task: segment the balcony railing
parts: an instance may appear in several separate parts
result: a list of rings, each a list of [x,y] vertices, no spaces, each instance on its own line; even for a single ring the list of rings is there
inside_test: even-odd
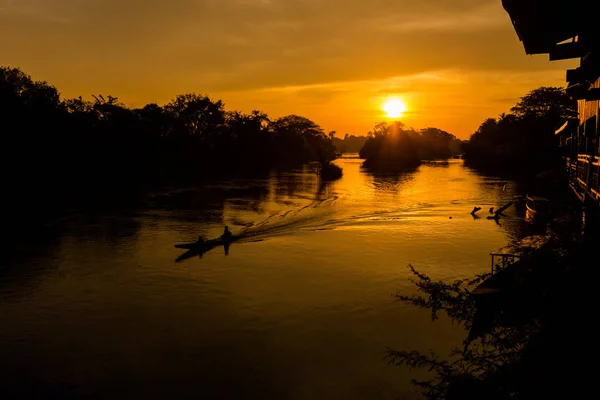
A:
[[[571,184],[571,186],[575,185],[585,192],[594,199],[600,199],[600,157],[587,154],[577,154],[577,161],[567,158],[567,170]]]
[[[591,167],[591,174],[590,191],[593,197],[597,199],[599,198],[600,190],[600,182],[599,178],[600,174],[600,165],[597,164],[599,163],[594,163]]]
[[[491,273],[493,274],[507,267],[508,266],[513,264],[519,260],[521,256],[517,254],[495,253],[490,253],[491,259]]]
[[[579,184],[583,189],[587,189],[587,180],[588,176],[589,164],[586,160],[585,162],[581,160],[578,162],[577,169],[577,181]]]

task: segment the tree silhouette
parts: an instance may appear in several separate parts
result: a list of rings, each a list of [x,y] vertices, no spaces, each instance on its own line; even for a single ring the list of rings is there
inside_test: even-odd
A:
[[[364,165],[372,170],[385,171],[395,171],[418,166],[422,160],[447,159],[453,155],[454,151],[459,151],[459,141],[454,135],[437,128],[426,128],[419,131],[406,127],[401,121],[391,123],[382,122],[376,125],[368,134],[368,138],[359,154],[365,161]]]
[[[328,136],[320,126],[307,118],[295,115],[289,115],[273,121],[268,128],[274,133],[274,143],[280,162],[285,162],[280,158],[284,155],[295,154],[295,161],[301,158],[318,160],[322,163],[328,163],[335,158],[335,152],[332,142],[332,138]]]
[[[576,102],[571,99],[563,88],[542,86],[531,91],[520,99],[519,101],[510,111],[516,118],[521,119],[532,117],[540,119],[548,119],[549,124],[554,125],[560,123],[565,120],[577,116],[577,109]]]
[[[170,114],[174,122],[174,129],[172,134],[176,136],[196,136],[208,139],[212,136],[216,135],[220,128],[224,122],[224,106],[220,99],[214,103],[208,96],[190,93],[179,95],[165,107],[166,112]]]
[[[51,208],[62,203],[64,198],[98,201],[112,195],[117,197],[129,192],[136,193],[141,186],[183,182],[201,182],[239,175],[266,175],[271,168],[292,168],[310,161],[330,162],[335,156],[332,140],[317,124],[307,118],[291,115],[272,122],[265,113],[255,110],[248,114],[225,110],[222,100],[213,100],[205,95],[190,93],[179,95],[164,106],[152,103],[136,109],[129,108],[112,95],[94,94],[90,100],[81,97],[61,99],[58,90],[45,82],[36,81],[17,68],[0,67],[0,130],[3,136],[2,176],[9,189],[11,207],[29,207],[35,200],[34,192],[56,193],[44,204]]]
[[[511,114],[501,114],[497,119],[487,118],[464,146],[464,158],[469,165],[480,168],[501,170],[505,172],[514,171],[521,174],[530,172],[534,173],[561,165],[561,157],[554,132],[564,121],[574,117],[576,113],[576,102],[569,98],[564,89],[552,87],[540,87],[530,92],[519,100],[517,104],[511,108]]]

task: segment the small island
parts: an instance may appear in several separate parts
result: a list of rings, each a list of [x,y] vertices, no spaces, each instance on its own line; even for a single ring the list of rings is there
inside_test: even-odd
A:
[[[407,127],[399,120],[391,123],[379,123],[368,133],[366,141],[359,154],[364,161],[364,167],[376,172],[397,172],[418,167],[423,160],[433,160],[448,159],[460,153],[461,141],[452,134],[437,128],[428,128],[417,130]]]

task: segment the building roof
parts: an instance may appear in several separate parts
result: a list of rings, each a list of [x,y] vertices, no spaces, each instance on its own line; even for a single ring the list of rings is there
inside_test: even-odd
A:
[[[507,12],[527,54],[540,54],[549,53],[549,61],[580,58],[581,62],[580,67],[567,71],[567,94],[575,99],[596,100],[600,95],[589,90],[591,86],[600,76],[600,25],[597,21],[596,0],[591,1],[585,0],[502,0],[503,7]]]
[[[585,11],[583,0],[502,0],[503,7],[507,12],[519,37],[523,44],[527,54],[538,54],[549,53],[559,43],[570,39],[580,34],[582,27],[582,15]]]

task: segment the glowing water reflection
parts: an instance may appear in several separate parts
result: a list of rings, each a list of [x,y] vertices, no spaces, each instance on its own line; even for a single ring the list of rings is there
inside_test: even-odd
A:
[[[489,253],[526,230],[519,201],[498,224],[485,218],[488,208],[521,198],[513,183],[480,176],[457,161],[431,163],[401,175],[373,175],[360,169],[360,159],[348,156],[336,161],[345,170],[342,180],[324,184],[308,169],[291,173],[273,173],[268,179],[237,180],[201,188],[182,188],[145,196],[145,207],[127,214],[68,215],[44,243],[34,245],[0,272],[0,336],[3,379],[13,390],[26,387],[61,396],[69,394],[116,398],[197,397],[240,398],[401,398],[412,393],[408,371],[388,366],[382,359],[385,347],[442,350],[460,341],[463,334],[442,320],[433,327],[426,312],[392,302],[391,294],[397,290],[413,291],[406,266],[409,262],[438,279],[460,278],[487,271]],[[254,240],[233,244],[227,257],[221,247],[180,263],[173,262],[180,253],[173,244],[195,240],[196,236],[217,237],[226,223],[235,231],[247,230]],[[468,214],[475,205],[482,207],[480,219]]]

